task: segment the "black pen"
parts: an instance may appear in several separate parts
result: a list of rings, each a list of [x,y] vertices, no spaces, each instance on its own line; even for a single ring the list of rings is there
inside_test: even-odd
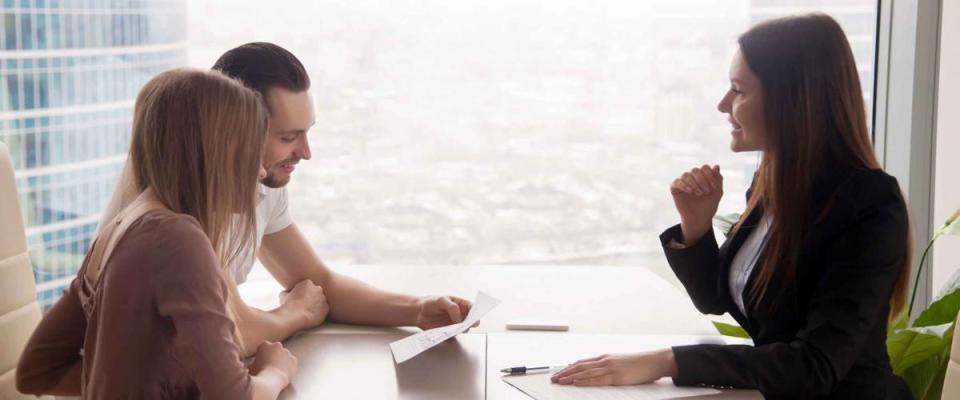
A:
[[[551,366],[529,367],[523,367],[525,366],[517,367],[505,368],[500,370],[501,373],[508,373],[511,375],[521,375],[526,374],[532,372],[544,372],[548,371],[552,369],[565,368],[567,365],[562,365],[560,366]]]

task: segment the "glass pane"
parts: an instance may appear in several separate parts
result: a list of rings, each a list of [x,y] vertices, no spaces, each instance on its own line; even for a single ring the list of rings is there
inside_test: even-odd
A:
[[[18,185],[40,283],[74,275],[100,211],[109,197],[129,135],[130,103],[145,81],[160,71],[183,65],[189,52],[191,65],[208,69],[222,51],[255,38],[276,42],[298,54],[314,81],[317,123],[310,135],[314,159],[303,163],[289,186],[293,216],[323,259],[331,264],[578,264],[665,267],[655,236],[677,220],[666,187],[682,171],[704,162],[721,164],[727,179],[722,211],[741,211],[744,192],[757,160],[755,156],[730,153],[727,120],[714,107],[727,86],[727,69],[737,35],[759,20],[818,9],[836,17],[849,33],[865,89],[873,88],[875,1],[652,0],[597,3],[570,0],[404,1],[303,1],[296,6],[271,9],[271,18],[263,18],[260,0],[89,2],[33,2],[34,15],[19,11],[5,0],[0,45],[8,51],[45,47],[55,53],[4,60],[0,102],[6,112],[57,110],[47,126],[37,127],[33,117],[16,117],[0,126],[0,138],[8,140],[18,166]],[[118,47],[92,56],[76,51],[57,55],[56,50],[89,47]],[[38,295],[48,307],[60,294],[56,287]],[[188,50],[175,46],[140,46],[178,44],[189,36]],[[26,66],[45,66],[46,71],[29,71]]]
[[[184,19],[185,2],[146,1],[142,2],[72,1],[67,3],[31,0],[11,1],[0,11],[0,50],[5,52],[0,64],[0,110],[6,114],[0,124],[0,139],[9,146],[16,171],[18,191],[27,231],[28,242],[40,289],[38,298],[45,309],[54,303],[77,270],[89,244],[99,214],[108,201],[128,147],[133,99],[140,87],[156,72],[183,66],[186,53],[182,48],[140,49],[121,46],[138,42],[129,20],[117,25],[121,19],[144,12],[175,15]],[[157,55],[152,63],[137,62],[145,52]],[[150,68],[150,74],[131,74],[130,69]],[[116,47],[105,51],[97,48]],[[183,30],[185,22],[176,26]]]
[[[311,134],[313,159],[301,164],[288,187],[294,220],[329,264],[576,264],[666,267],[656,235],[678,221],[667,187],[681,172],[702,163],[721,164],[727,189],[720,212],[740,212],[744,206],[744,193],[757,163],[757,155],[729,152],[729,124],[715,106],[728,87],[728,67],[739,34],[758,21],[796,13],[823,11],[835,17],[849,32],[865,88],[872,89],[876,1],[729,1],[725,0],[585,2],[581,0],[510,1],[312,1],[276,11],[275,18],[263,19],[255,12],[257,1],[191,1],[188,22],[190,42],[191,64],[207,69],[222,51],[249,40],[249,26],[297,54],[313,77],[317,119]],[[216,22],[206,17],[216,9]]]

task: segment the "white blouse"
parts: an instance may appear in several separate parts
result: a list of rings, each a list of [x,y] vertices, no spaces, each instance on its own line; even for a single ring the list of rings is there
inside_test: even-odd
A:
[[[732,297],[741,312],[746,316],[747,314],[744,304],[744,289],[761,254],[766,245],[769,231],[772,224],[772,218],[765,214],[762,218],[759,225],[749,235],[733,259],[731,263],[728,285]]]

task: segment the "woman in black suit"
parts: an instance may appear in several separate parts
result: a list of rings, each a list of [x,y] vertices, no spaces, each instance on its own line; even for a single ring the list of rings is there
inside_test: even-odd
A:
[[[910,261],[908,215],[897,181],[881,170],[872,148],[858,76],[851,50],[840,25],[824,14],[812,14],[769,21],[753,27],[739,38],[739,49],[731,64],[731,86],[717,108],[730,116],[733,151],[762,151],[762,159],[750,190],[746,209],[722,246],[717,245],[711,223],[724,190],[719,166],[695,168],[674,181],[670,188],[682,223],[665,231],[660,237],[669,264],[700,311],[710,314],[730,313],[753,338],[755,346],[700,344],[640,354],[596,357],[578,362],[552,376],[554,383],[580,385],[623,385],[647,383],[669,375],[677,385],[708,385],[758,389],[768,398],[911,399],[907,384],[892,374],[885,343],[888,319],[902,311]]]

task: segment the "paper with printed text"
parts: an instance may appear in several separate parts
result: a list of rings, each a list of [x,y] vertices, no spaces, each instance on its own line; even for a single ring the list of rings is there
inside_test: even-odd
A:
[[[467,331],[485,315],[500,303],[501,301],[479,291],[468,314],[462,322],[448,326],[427,330],[390,343],[390,347],[396,363],[400,364],[460,333]]]

